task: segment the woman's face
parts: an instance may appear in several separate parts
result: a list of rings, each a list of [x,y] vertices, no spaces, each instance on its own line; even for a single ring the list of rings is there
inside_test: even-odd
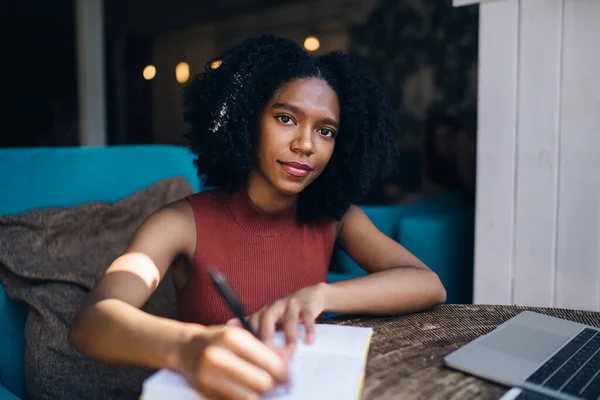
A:
[[[336,93],[324,80],[313,78],[294,80],[281,87],[267,104],[260,118],[256,159],[257,167],[253,173],[262,177],[262,181],[281,194],[288,196],[297,195],[321,174],[332,156],[339,127],[340,110]]]

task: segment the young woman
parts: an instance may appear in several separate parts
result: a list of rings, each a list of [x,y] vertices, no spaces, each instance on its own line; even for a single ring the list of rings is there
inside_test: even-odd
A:
[[[248,40],[219,56],[222,63],[218,69],[205,68],[184,90],[184,117],[190,128],[187,136],[197,157],[195,164],[207,185],[218,188],[179,200],[152,214],[137,231],[125,253],[115,260],[94,288],[87,303],[79,313],[68,336],[72,344],[82,352],[106,362],[131,364],[152,368],[170,368],[183,374],[191,385],[208,398],[257,398],[287,380],[287,361],[291,352],[273,348],[271,338],[277,326],[283,327],[292,352],[299,322],[306,326],[308,343],[314,339],[314,323],[323,312],[390,315],[420,311],[445,301],[445,291],[437,276],[403,247],[380,232],[356,205],[373,180],[383,175],[394,162],[393,139],[395,124],[383,92],[369,73],[345,55],[338,52],[314,58],[290,40],[268,36]],[[243,303],[261,340],[241,328],[211,285],[206,269],[211,267],[216,267],[227,279]],[[140,311],[170,267],[177,288],[178,320],[163,319]],[[335,242],[370,274],[362,278],[327,284],[327,273]],[[189,269],[173,260],[188,259]]]

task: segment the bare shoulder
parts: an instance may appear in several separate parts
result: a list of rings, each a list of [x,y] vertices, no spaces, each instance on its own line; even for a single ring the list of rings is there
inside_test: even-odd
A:
[[[348,209],[339,221],[337,220],[333,222],[333,227],[335,234],[335,238],[338,239],[341,231],[344,225],[348,221],[350,221],[349,224],[353,224],[353,220],[356,220],[357,215],[360,218],[361,215],[368,219],[366,215],[357,205],[351,204]]]
[[[182,198],[166,205],[156,212],[164,212],[165,215],[169,215],[174,221],[181,222],[193,222],[193,215],[194,217],[192,206],[190,202],[187,198]]]
[[[366,215],[362,209],[358,206],[354,204],[351,204],[346,212],[343,217],[342,221],[348,218],[352,218],[352,216],[361,215]]]
[[[339,220],[340,229],[345,225],[350,225],[363,223],[370,222],[370,219],[360,207],[354,204],[351,204],[346,212],[340,221]]]
[[[146,223],[163,225],[173,229],[178,228],[186,230],[195,226],[192,206],[187,199],[183,198],[170,203],[157,210],[147,218]]]
[[[179,255],[183,254],[189,257],[195,250],[195,226],[192,208],[187,198],[166,205],[152,213],[138,228],[124,253],[112,262],[103,276],[97,283],[91,293],[88,305],[92,304],[100,299],[111,298],[119,299],[138,308],[143,306],[165,275],[175,258]]]
[[[160,250],[168,254],[179,253],[183,253],[189,256],[193,255],[195,248],[195,236],[196,230],[193,210],[189,201],[185,198],[170,203],[153,212],[144,222],[137,231],[129,247],[128,251],[141,251],[154,253],[153,249]]]

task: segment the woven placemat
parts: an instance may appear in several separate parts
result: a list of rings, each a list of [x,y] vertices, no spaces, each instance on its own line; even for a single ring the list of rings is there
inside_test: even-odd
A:
[[[491,331],[505,321],[525,310],[529,310],[594,326],[600,327],[600,313],[594,312],[544,308],[512,306],[476,305],[441,305],[420,313],[396,317],[334,317],[323,322],[332,324],[373,327],[374,333],[370,349],[366,371],[363,393],[363,400],[409,399],[451,399],[455,400],[482,399],[498,399],[506,392],[507,388],[449,369],[443,365],[443,357],[461,346],[478,337]]]

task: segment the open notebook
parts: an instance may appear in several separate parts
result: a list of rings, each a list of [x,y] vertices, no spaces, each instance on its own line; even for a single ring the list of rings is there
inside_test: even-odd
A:
[[[335,399],[339,400],[352,399],[359,399],[361,395],[367,356],[373,332],[372,328],[342,326],[319,324],[316,327],[315,341],[308,345],[304,343],[304,329],[300,325],[297,349],[291,361],[290,368],[291,388],[287,392],[279,388],[264,400],[287,399]],[[151,376],[143,383],[142,400],[202,400],[201,396],[189,387],[186,382],[179,374],[166,370],[160,370]],[[283,332],[276,332],[274,340],[275,345],[282,346],[285,342]]]

